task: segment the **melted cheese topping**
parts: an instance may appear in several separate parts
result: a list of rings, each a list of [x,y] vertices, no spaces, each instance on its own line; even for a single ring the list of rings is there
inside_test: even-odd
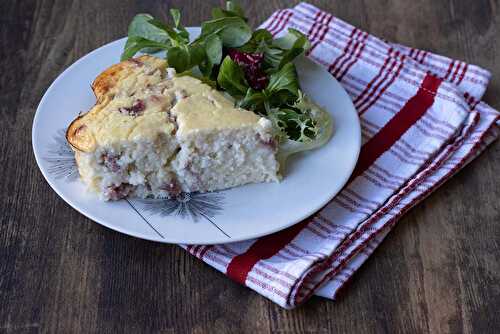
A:
[[[260,117],[249,111],[239,108],[234,108],[234,103],[222,94],[199,80],[189,76],[182,76],[173,78],[174,87],[180,90],[188,96],[179,101],[172,110],[172,114],[176,116],[179,127],[179,133],[180,135],[195,131],[204,130],[238,128],[244,126],[253,125],[259,122]]]
[[[234,103],[219,92],[195,78],[188,76],[172,76],[172,69],[165,70],[166,62],[159,60],[131,66],[121,70],[113,86],[99,99],[99,103],[81,119],[81,133],[77,139],[87,147],[86,151],[93,151],[98,146],[108,145],[118,142],[144,139],[152,141],[159,135],[173,136],[177,132],[181,135],[202,130],[231,129],[259,124],[260,117],[249,111],[234,107]]]

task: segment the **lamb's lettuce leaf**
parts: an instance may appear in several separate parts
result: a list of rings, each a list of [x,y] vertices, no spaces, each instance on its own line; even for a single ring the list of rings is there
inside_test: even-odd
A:
[[[215,19],[225,17],[239,17],[246,21],[248,20],[245,16],[243,9],[234,1],[226,1],[226,9],[222,8],[216,7],[212,9],[212,18]]]
[[[221,64],[217,78],[218,85],[234,97],[241,97],[245,95],[248,89],[248,84],[246,83],[243,71],[229,56],[226,56]]]
[[[158,42],[151,40],[146,39],[138,36],[134,36],[128,38],[125,46],[121,56],[121,60],[125,60],[130,58],[134,56],[138,52],[142,50],[165,50],[170,48],[170,46],[164,43]]]
[[[217,34],[221,39],[225,47],[238,47],[243,45],[250,40],[252,33],[251,29],[243,19],[239,17],[231,16],[233,17],[223,17],[203,22],[201,25],[201,33],[199,39],[202,40],[212,35]]]
[[[161,43],[166,43],[169,38],[167,34],[163,29],[159,28],[149,22],[155,18],[149,14],[137,14],[133,19],[130,24],[128,30],[128,37],[140,37],[149,40]]]
[[[270,75],[269,83],[265,90],[270,96],[283,90],[287,91],[295,96],[298,96],[299,83],[298,80],[296,69],[294,64],[289,62],[278,71]]]

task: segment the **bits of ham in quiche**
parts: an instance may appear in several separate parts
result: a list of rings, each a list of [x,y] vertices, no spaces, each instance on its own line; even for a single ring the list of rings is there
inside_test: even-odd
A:
[[[273,151],[277,151],[278,145],[278,144],[277,140],[271,137],[267,139],[262,138],[260,135],[257,135],[256,138],[261,144],[269,148]]]
[[[129,61],[133,63],[137,66],[139,66],[139,67],[144,65],[145,64],[141,61],[135,58],[130,58]]]
[[[143,100],[141,99],[137,99],[131,107],[120,107],[118,110],[120,113],[134,117],[142,115],[145,109],[145,104]]]
[[[156,103],[159,103],[163,101],[161,100],[165,99],[161,96],[155,95],[151,95],[150,98],[150,100]]]
[[[119,200],[124,198],[128,196],[135,188],[136,187],[132,185],[127,183],[123,183],[118,186],[114,186],[108,187],[107,192],[107,194],[110,200]]]
[[[119,156],[111,154],[103,154],[102,157],[102,162],[106,168],[107,168],[112,172],[116,172],[120,171],[121,168],[118,163]]]

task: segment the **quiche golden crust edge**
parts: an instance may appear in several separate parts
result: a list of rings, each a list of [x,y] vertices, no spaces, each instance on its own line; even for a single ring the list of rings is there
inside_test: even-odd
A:
[[[96,147],[96,141],[94,137],[87,127],[86,123],[86,119],[92,115],[100,112],[111,100],[115,92],[119,82],[128,76],[135,68],[143,66],[146,64],[158,69],[165,69],[168,63],[162,59],[147,55],[142,56],[123,61],[111,66],[98,75],[91,84],[91,88],[96,98],[96,103],[88,112],[81,114],[74,120],[70,124],[66,132],[66,138],[68,142],[74,150],[84,152],[93,152]]]

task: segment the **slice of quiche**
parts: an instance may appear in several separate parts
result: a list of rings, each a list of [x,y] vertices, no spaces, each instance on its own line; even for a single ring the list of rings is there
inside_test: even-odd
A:
[[[99,75],[91,86],[98,101],[91,110],[75,119],[67,129],[66,138],[74,150],[81,178],[91,190],[107,200],[116,200],[127,197],[137,197],[172,198],[183,192],[205,192],[228,188],[250,183],[278,181],[279,165],[276,158],[277,147],[270,121],[247,110],[236,108],[231,100],[201,81],[191,76],[177,76],[174,69],[168,67],[166,61],[152,56],[145,55],[138,58],[127,60],[112,66]]]

